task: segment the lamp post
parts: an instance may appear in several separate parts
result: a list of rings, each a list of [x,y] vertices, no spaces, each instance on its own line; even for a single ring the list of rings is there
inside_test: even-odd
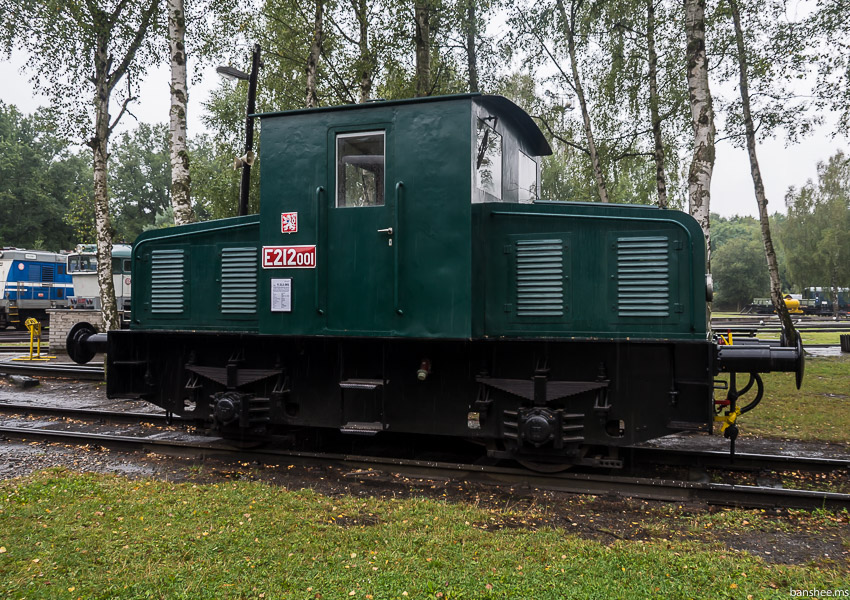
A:
[[[258,73],[259,69],[262,64],[260,58],[261,49],[259,44],[254,44],[252,55],[251,73],[245,73],[237,69],[227,66],[220,66],[216,68],[217,73],[228,79],[236,79],[245,80],[249,82],[246,118],[246,132],[245,155],[237,160],[237,167],[242,166],[242,172],[238,212],[239,217],[248,214],[248,201],[250,182],[250,169],[255,159],[253,151],[253,115],[255,111],[255,103]]]

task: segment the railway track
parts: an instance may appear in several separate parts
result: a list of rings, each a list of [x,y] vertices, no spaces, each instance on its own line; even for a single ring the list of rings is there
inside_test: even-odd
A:
[[[783,471],[824,472],[850,468],[850,457],[797,456],[786,454],[770,454],[738,452],[732,457],[728,451],[716,450],[698,450],[678,448],[666,448],[636,447],[625,450],[633,464],[653,464],[675,466],[685,466],[697,468],[725,469],[733,471]]]
[[[306,466],[334,466],[351,471],[353,478],[367,472],[369,479],[381,474],[417,479],[451,479],[482,484],[521,487],[580,494],[618,496],[674,502],[703,502],[717,505],[769,508],[850,509],[850,494],[817,490],[788,489],[768,486],[686,481],[670,478],[571,472],[544,474],[517,467],[477,463],[424,460],[339,452],[311,452],[272,448],[238,449],[225,439],[193,435],[173,428],[167,429],[149,425],[165,423],[165,414],[129,413],[86,409],[64,410],[38,406],[0,404],[0,414],[6,415],[0,423],[0,436],[9,439],[41,440],[76,445],[95,445],[107,448],[188,455],[201,459],[216,458],[233,461],[285,462]],[[780,466],[785,469],[831,470],[848,467],[850,460],[814,457],[804,459],[761,455],[740,455],[735,458],[739,467],[758,469]],[[114,431],[108,425],[142,422],[149,426],[142,429]],[[699,452],[702,461],[717,461],[717,466],[723,468],[721,452]],[[77,420],[93,421],[107,431],[83,431]],[[54,421],[14,418],[13,414],[35,417],[65,417]],[[695,460],[697,454],[678,451],[678,460]]]
[[[90,363],[86,365],[78,365],[70,363],[54,363],[16,362],[9,360],[2,360],[0,364],[0,374],[7,374],[26,375],[34,377],[52,377],[99,381],[104,380],[104,372],[103,365]]]

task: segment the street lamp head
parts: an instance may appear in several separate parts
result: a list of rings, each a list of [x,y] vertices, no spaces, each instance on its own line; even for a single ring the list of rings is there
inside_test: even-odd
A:
[[[217,73],[224,78],[231,81],[238,80],[243,80],[248,81],[250,78],[249,74],[229,66],[219,66],[215,69]]]

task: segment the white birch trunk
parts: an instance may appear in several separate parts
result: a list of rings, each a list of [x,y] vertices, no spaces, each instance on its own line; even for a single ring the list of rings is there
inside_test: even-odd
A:
[[[661,123],[659,112],[659,102],[657,78],[657,55],[655,45],[655,31],[656,25],[654,0],[647,0],[647,44],[649,75],[650,108],[654,145],[654,160],[656,167],[656,184],[658,195],[658,207],[667,208],[668,204],[666,184],[666,175],[664,167],[664,149],[662,140]]]
[[[368,6],[366,0],[352,0],[352,6],[355,13],[359,28],[359,38],[358,42],[359,50],[358,68],[360,72],[360,78],[359,87],[360,91],[359,98],[359,103],[366,103],[370,98],[372,93],[373,81],[372,73],[375,65],[370,51],[368,34],[369,21]]]
[[[321,53],[324,33],[323,32],[323,12],[324,0],[316,0],[316,7],[314,21],[313,36],[306,69],[306,86],[305,107],[312,108],[318,106],[317,83],[317,75],[318,65]]]
[[[414,6],[415,32],[414,36],[416,64],[416,96],[421,97],[431,95],[431,38],[430,5],[421,1]]]
[[[171,192],[171,200],[175,224],[180,225],[192,222],[194,218],[191,204],[190,189],[189,157],[187,143],[187,105],[188,101],[187,82],[187,71],[185,45],[185,16],[183,0],[167,0],[169,42],[171,69],[171,100],[169,132],[170,136]]]
[[[88,142],[93,151],[94,197],[95,205],[95,220],[97,243],[97,274],[103,319],[106,330],[118,329],[120,325],[114,286],[111,257],[113,241],[109,210],[107,182],[107,172],[109,125],[109,115],[108,108],[110,93],[108,82],[109,57],[106,40],[99,36],[98,44],[95,50],[95,83],[96,91],[94,100],[95,110],[94,137]]]
[[[694,150],[688,178],[689,196],[689,212],[698,222],[704,233],[709,267],[711,257],[710,234],[710,188],[715,158],[715,131],[713,105],[709,86],[705,39],[705,0],[685,0],[685,24],[687,40],[687,76],[694,137]]]
[[[769,225],[766,194],[757,157],[755,133],[751,110],[748,86],[747,57],[743,37],[739,8],[736,0],[728,0],[732,12],[735,31],[740,78],[739,83],[748,152],[754,189],[759,211],[764,248],[770,279],[772,300],[783,327],[787,343],[793,343],[797,340],[795,330],[783,298],[777,260]]]
[[[467,55],[469,92],[479,92],[477,57],[477,27],[476,0],[467,0],[466,13],[466,43]]]

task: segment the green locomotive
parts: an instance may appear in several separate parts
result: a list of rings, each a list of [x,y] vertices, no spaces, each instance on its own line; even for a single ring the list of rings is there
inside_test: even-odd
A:
[[[708,329],[704,237],[696,222],[685,213],[642,206],[539,201],[540,158],[552,150],[531,117],[503,97],[469,94],[262,114],[261,214],[145,232],[133,247],[132,321],[129,330],[108,332],[108,396],[144,398],[175,414],[204,421],[226,434],[249,438],[273,431],[324,428],[365,436],[388,432],[461,437],[484,443],[491,454],[546,465],[584,464],[618,466],[617,448],[683,430],[711,430],[715,414],[714,377],[718,372],[802,371],[802,347],[761,343],[719,348]],[[69,336],[70,354],[84,360],[96,346],[87,329]]]

